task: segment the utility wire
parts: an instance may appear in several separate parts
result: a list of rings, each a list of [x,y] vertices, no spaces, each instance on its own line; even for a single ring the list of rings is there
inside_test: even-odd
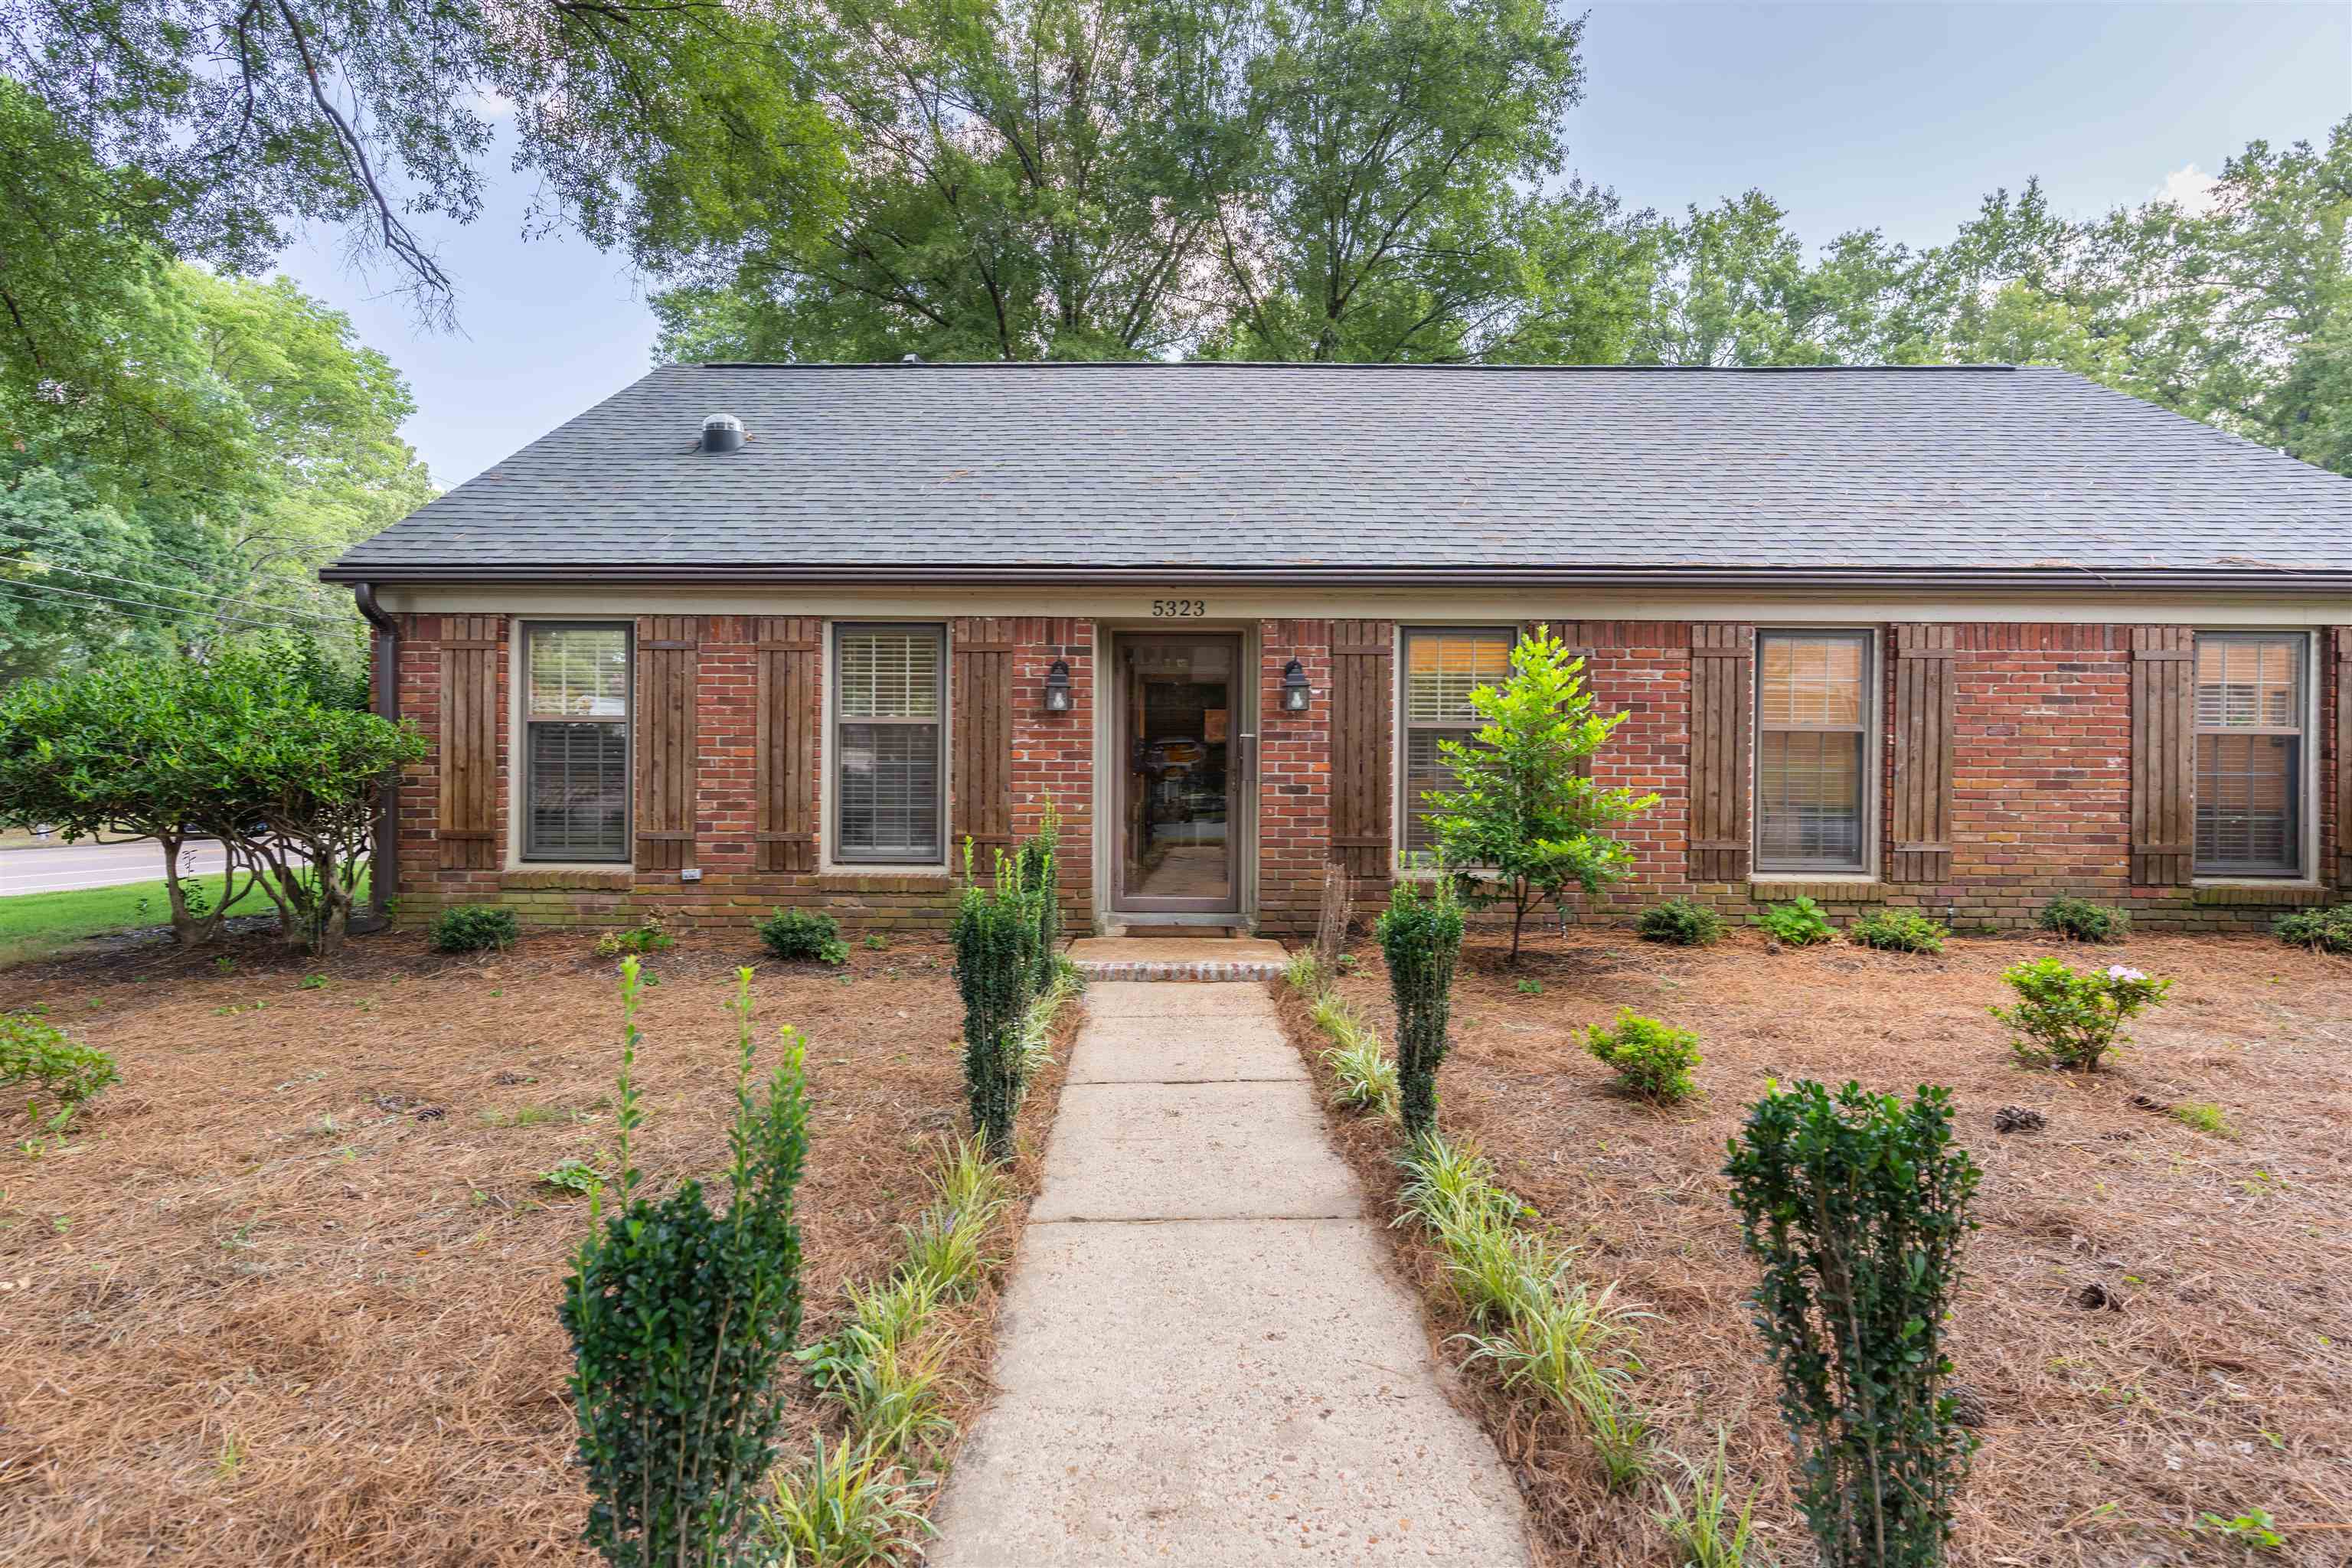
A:
[[[213,615],[186,608],[154,604],[151,602],[89,593],[79,590],[11,580],[0,580],[0,590],[37,595],[61,595],[79,599],[153,610],[181,620],[216,620],[259,629],[282,629],[275,623],[222,615]]]
[[[11,563],[136,587],[148,592],[179,593],[194,596],[207,596],[207,591],[139,580],[31,559],[0,556],[0,563]],[[289,616],[332,625],[343,625],[342,618],[270,605],[263,602],[227,595],[210,595],[219,603],[254,609],[267,614]],[[192,611],[182,613],[204,614],[208,612]]]
[[[226,563],[217,559],[210,560],[192,557],[147,545],[147,553],[207,571],[218,571]],[[310,544],[298,551],[290,550],[271,551],[272,554],[304,556],[320,552],[331,554],[337,547],[332,545]],[[53,540],[65,541],[73,537],[52,528],[45,531],[44,536]]]

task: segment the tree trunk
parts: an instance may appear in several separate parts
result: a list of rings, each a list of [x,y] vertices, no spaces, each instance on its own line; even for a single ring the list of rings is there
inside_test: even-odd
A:
[[[1517,967],[1520,956],[1521,936],[1527,905],[1523,900],[1515,903],[1511,947],[1507,963],[1507,967]]]
[[[217,919],[208,921],[193,913],[189,909],[180,875],[180,856],[185,841],[182,835],[158,833],[155,837],[163,853],[166,889],[174,942],[184,947],[199,945],[210,938],[217,925]]]

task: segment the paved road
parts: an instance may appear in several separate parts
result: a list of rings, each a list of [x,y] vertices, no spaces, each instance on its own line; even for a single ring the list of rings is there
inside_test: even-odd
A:
[[[162,852],[151,840],[131,843],[65,845],[0,851],[0,896],[89,889],[160,880],[164,874]],[[183,873],[218,873],[224,867],[224,852],[216,842],[205,841],[189,847],[183,854]]]
[[[1091,984],[1035,1205],[1005,1297],[994,1382],[1002,1392],[975,1425],[941,1500],[933,1568],[1090,1568],[1170,1563],[1193,1568],[1411,1564],[1418,1568],[1526,1568],[1522,1505],[1486,1435],[1445,1398],[1417,1308],[1396,1278],[1352,1173],[1329,1146],[1307,1073],[1260,984],[1101,982]]]

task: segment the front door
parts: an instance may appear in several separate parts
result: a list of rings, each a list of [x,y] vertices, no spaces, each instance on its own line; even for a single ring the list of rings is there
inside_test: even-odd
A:
[[[1119,692],[1118,747],[1124,759],[1118,824],[1118,868],[1115,909],[1133,912],[1232,913],[1240,910],[1238,791],[1247,752],[1242,742],[1243,647],[1239,633],[1122,634],[1116,642]]]

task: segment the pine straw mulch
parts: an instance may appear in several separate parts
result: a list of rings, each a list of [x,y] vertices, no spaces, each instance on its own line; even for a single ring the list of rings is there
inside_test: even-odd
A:
[[[610,1159],[619,1016],[614,963],[588,957],[586,936],[535,935],[504,956],[446,958],[411,931],[366,939],[328,962],[281,958],[266,939],[234,942],[228,973],[206,954],[119,948],[0,971],[0,1012],[41,1004],[73,1033],[114,1053],[124,1076],[55,1152],[25,1154],[21,1107],[0,1126],[0,1561],[24,1565],[163,1562],[366,1564],[582,1563],[585,1495],[573,1475],[569,1343],[555,1314],[571,1254],[588,1228],[587,1201],[541,1184],[537,1174],[571,1156]],[[768,960],[742,939],[713,933],[649,958],[638,1075],[650,1113],[638,1144],[653,1188],[723,1173],[734,1079],[733,969],[751,963],[761,1063],[773,1065],[775,1027],[794,1023],[807,1036],[812,1153],[797,1201],[805,1258],[806,1339],[839,1316],[844,1280],[877,1278],[898,1258],[898,1226],[928,1201],[920,1173],[940,1140],[962,1128],[958,1005],[941,944],[911,939],[854,952],[845,973]],[[964,1425],[983,1399],[996,1305],[992,1287],[950,1316],[951,1415]],[[1056,1068],[1025,1108],[1020,1190],[1027,1196],[1061,1081]],[[795,1376],[793,1458],[824,1415]],[[496,1125],[529,1107],[553,1116],[534,1125]],[[993,1250],[1010,1256],[1025,1202]]]
[[[1582,931],[1534,943],[1517,972],[1475,933],[1454,995],[1456,1048],[1441,1073],[1441,1124],[1478,1140],[1505,1180],[1580,1248],[1581,1272],[1649,1304],[1638,1393],[1673,1451],[1704,1462],[1724,1429],[1736,1486],[1759,1489],[1759,1530],[1784,1564],[1811,1560],[1788,1488],[1792,1466],[1745,1297],[1755,1280],[1719,1172],[1727,1141],[1768,1079],[1813,1078],[1908,1094],[1922,1080],[1953,1088],[1963,1140],[1984,1168],[1953,1336],[1957,1373],[1986,1407],[1951,1561],[1967,1568],[2281,1562],[2315,1568],[2352,1563],[2352,963],[2247,938],[2148,937],[2064,956],[2177,977],[2169,1002],[2137,1026],[2138,1045],[2095,1079],[2016,1067],[1985,1005],[2006,997],[1998,972],[2053,945],[2018,939],[1957,939],[1942,958],[1879,954],[1848,945],[1776,951],[1750,930],[1709,951],[1661,948],[1617,932]],[[1483,1373],[1463,1380],[1517,1473],[1551,1563],[1672,1565],[1651,1492],[1609,1496],[1586,1443],[1561,1420],[1507,1399]],[[1656,1110],[1613,1093],[1608,1070],[1582,1051],[1582,1030],[1626,1006],[1699,1032],[1701,1100]],[[1385,1215],[1399,1186],[1390,1124],[1335,1111],[1332,1128]],[[1417,1232],[1398,1227],[1399,1261],[1423,1288],[1433,1346],[1465,1327]],[[2287,1545],[2259,1559],[2195,1526],[2205,1512],[2228,1520],[2255,1507],[2274,1515]],[[1377,946],[1357,942],[1360,968],[1339,989],[1389,1039],[1393,1024]],[[2166,1110],[2191,1100],[2222,1105],[2235,1136],[2191,1131]],[[2044,1131],[1998,1134],[1992,1113],[2011,1103],[2045,1113]],[[1321,1044],[1298,1001],[1276,984],[1297,1040]]]

